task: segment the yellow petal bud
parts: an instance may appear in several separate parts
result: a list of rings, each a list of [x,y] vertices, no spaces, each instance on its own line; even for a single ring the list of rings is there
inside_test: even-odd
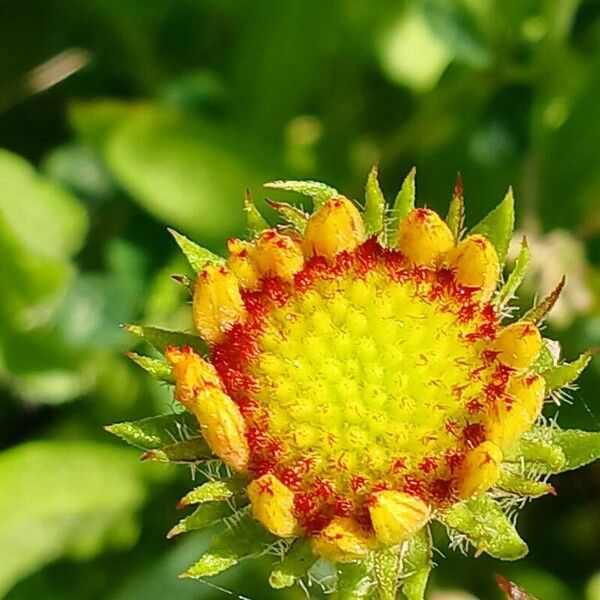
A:
[[[282,483],[273,474],[266,474],[251,482],[247,489],[254,517],[264,525],[273,534],[280,537],[289,537],[298,534],[298,526],[294,511],[294,493]]]
[[[524,369],[530,366],[538,355],[541,350],[543,342],[539,331],[537,327],[531,323],[525,322],[518,322],[509,325],[500,331],[496,339],[490,344],[490,348],[498,353],[498,359],[506,366],[516,369]]]
[[[219,342],[224,334],[235,322],[245,319],[246,311],[240,292],[238,280],[233,273],[226,268],[214,265],[209,265],[199,273],[194,292],[192,314],[195,326],[204,339],[209,342]]]
[[[245,423],[238,407],[230,397],[218,388],[208,388],[205,392],[200,393],[195,404],[190,409],[198,419],[202,433],[212,451],[233,469],[239,472],[245,471],[249,456],[249,449],[245,435],[246,429]]]
[[[259,277],[257,269],[253,259],[253,255],[255,249],[252,243],[236,239],[229,239],[228,244],[229,256],[227,260],[227,267],[237,278],[241,286],[248,289],[253,289],[256,285]]]
[[[396,545],[408,540],[426,524],[430,516],[430,507],[419,498],[399,491],[384,490],[374,493],[368,506],[374,530],[378,540],[385,545]]]
[[[343,251],[351,251],[364,241],[365,235],[364,225],[360,213],[354,204],[342,195],[331,199],[324,203],[308,220],[304,234],[304,251],[307,258],[316,255],[331,258]]]
[[[171,347],[166,348],[165,357],[171,367],[176,382],[175,397],[178,401],[191,410],[197,401],[199,394],[211,388],[222,389],[222,383],[213,365],[201,357],[188,347]]]
[[[499,467],[502,460],[502,453],[499,447],[490,441],[485,441],[469,453],[461,466],[458,476],[457,485],[459,496],[464,499],[483,493],[493,486],[499,478],[500,474]]]
[[[313,550],[316,554],[333,562],[352,562],[360,559],[377,546],[376,539],[363,530],[354,519],[346,517],[335,517],[320,533],[313,541]]]
[[[399,224],[398,235],[398,247],[412,264],[422,266],[434,266],[439,263],[442,258],[454,245],[453,235],[447,225],[434,211],[422,207],[409,212]]]
[[[304,264],[304,257],[300,245],[290,237],[282,234],[274,230],[268,230],[262,234],[256,243],[256,249],[253,256],[255,263],[260,275],[274,275],[286,280],[291,280],[295,274],[303,268]]]
[[[545,394],[545,380],[539,375],[535,374],[513,379],[509,385],[507,392],[511,400],[509,404],[501,403],[488,428],[489,437],[502,448],[507,448],[518,440],[535,422],[542,411]]]
[[[477,296],[481,301],[488,301],[492,296],[497,285],[500,272],[499,260],[493,244],[485,237],[481,235],[473,235],[466,238],[448,252],[446,263],[455,271],[455,280],[463,286],[478,289]]]

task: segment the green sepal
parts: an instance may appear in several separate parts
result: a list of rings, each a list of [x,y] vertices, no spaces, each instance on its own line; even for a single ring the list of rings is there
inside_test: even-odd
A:
[[[169,233],[173,236],[175,240],[194,272],[198,273],[208,264],[213,264],[220,265],[225,263],[225,259],[200,246],[193,242],[185,236],[172,229],[168,228]]]
[[[127,443],[143,450],[150,450],[162,448],[173,444],[175,440],[180,439],[191,432],[198,433],[198,424],[196,419],[188,412],[169,414],[151,417],[136,421],[116,423],[105,427],[105,430],[117,436]]]
[[[179,576],[183,578],[197,579],[218,574],[233,566],[244,559],[262,554],[268,547],[276,541],[275,537],[268,533],[266,529],[253,518],[248,510],[244,510],[238,520],[214,538],[207,549],[196,563]]]
[[[183,508],[190,505],[208,502],[221,502],[229,499],[242,493],[246,484],[244,480],[238,477],[231,477],[207,482],[195,488],[185,495],[178,504],[178,508]]]
[[[455,243],[459,241],[464,226],[465,212],[465,207],[461,174],[458,174],[453,194],[445,221],[453,236]]]
[[[363,212],[363,219],[365,228],[366,236],[369,237],[380,234],[384,226],[385,204],[385,199],[379,184],[378,177],[378,170],[375,164],[369,173],[366,184],[365,191],[365,208]]]
[[[468,234],[481,234],[490,240],[495,248],[499,259],[500,265],[503,265],[507,254],[514,227],[515,216],[514,211],[514,198],[512,188],[509,188],[502,202],[495,208],[476,225],[471,230]]]
[[[540,374],[556,366],[556,360],[551,348],[551,344],[557,344],[557,342],[544,338],[542,349],[529,369],[531,373]]]
[[[270,228],[270,226],[261,214],[255,204],[249,190],[246,190],[244,200],[244,211],[246,218],[248,229],[253,237]]]
[[[171,275],[171,279],[181,285],[185,287],[187,291],[190,295],[193,295],[194,289],[194,281],[185,275]]]
[[[415,180],[417,168],[413,167],[405,178],[393,204],[391,217],[388,224],[388,238],[390,247],[395,247],[397,240],[398,230],[399,224],[402,220],[415,206],[416,186]]]
[[[505,453],[505,461],[509,463],[521,464],[523,460],[527,466],[531,466],[541,473],[558,473],[565,469],[566,458],[561,448],[552,444],[541,437],[540,429],[536,428],[519,441]]]
[[[526,555],[528,551],[527,545],[519,536],[514,526],[495,501],[486,494],[478,498],[455,504],[441,515],[440,520],[449,528],[465,535],[470,542],[475,546],[478,552],[483,551],[493,557],[505,560],[516,560]]]
[[[148,460],[157,462],[181,463],[185,464],[201,462],[215,458],[203,436],[197,436],[165,446],[161,448],[149,450],[142,455],[141,460]]]
[[[133,352],[129,352],[125,355],[136,364],[147,372],[150,376],[159,381],[171,384],[176,383],[170,366],[162,360],[140,355]]]
[[[299,208],[283,202],[279,202],[267,199],[267,203],[275,210],[279,212],[285,220],[293,226],[300,234],[304,232],[308,219],[308,215]]]
[[[533,430],[532,434],[540,437],[561,451],[565,458],[565,462],[558,472],[573,470],[590,463],[600,458],[600,432],[590,432],[572,429],[564,430],[553,427],[538,427]]]
[[[283,181],[279,180],[264,184],[265,188],[278,189],[295,192],[312,198],[314,207],[316,209],[323,205],[327,200],[340,195],[337,190],[323,183],[312,181],[299,181],[293,180]]]
[[[521,320],[532,322],[537,325],[542,321],[551,310],[555,304],[563,290],[566,280],[564,276],[563,276],[558,284],[551,293],[538,304],[525,313]]]
[[[166,536],[169,539],[186,532],[208,528],[227,517],[231,516],[235,510],[230,504],[218,502],[208,502],[197,507],[193,513],[180,520],[179,523],[170,529]]]
[[[376,588],[376,582],[373,577],[373,568],[371,560],[368,558],[356,563],[341,564],[337,566],[337,585],[335,593],[331,596],[333,600],[366,600],[373,597],[373,594]]]
[[[373,563],[373,572],[375,577],[377,588],[377,596],[378,600],[395,600],[398,588],[398,577],[401,565],[401,552],[402,546],[394,546],[379,550],[373,553],[372,559]]]
[[[126,331],[147,342],[162,354],[164,354],[167,347],[172,346],[180,347],[183,346],[189,346],[197,352],[203,354],[207,352],[207,347],[204,341],[198,336],[182,332],[156,327],[125,324],[122,326]]]
[[[592,352],[588,351],[582,354],[578,359],[570,363],[561,363],[541,372],[542,376],[546,382],[546,391],[547,393],[561,388],[570,384],[576,380],[589,363],[592,357]]]
[[[310,540],[305,538],[299,538],[293,542],[291,547],[280,562],[276,564],[271,573],[269,579],[269,584],[275,589],[281,589],[292,586],[299,580],[306,575],[317,559],[312,550],[312,544]]]
[[[531,259],[531,253],[526,238],[522,237],[520,250],[515,262],[515,265],[507,280],[498,293],[494,300],[494,304],[500,308],[504,307],[513,297],[523,279]]]
[[[547,483],[528,478],[523,475],[519,472],[519,467],[507,464],[503,464],[501,470],[501,475],[496,487],[506,491],[518,495],[522,497],[535,498],[550,494],[554,494],[554,490],[553,486]]]
[[[429,577],[432,567],[432,541],[429,526],[426,526],[408,541],[403,558],[402,571],[405,575],[401,581],[402,591],[407,600],[424,600],[426,588]]]

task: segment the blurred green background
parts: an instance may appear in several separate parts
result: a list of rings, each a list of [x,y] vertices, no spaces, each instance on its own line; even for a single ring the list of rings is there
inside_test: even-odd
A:
[[[566,271],[569,287],[548,326],[548,335],[560,337],[567,359],[600,342],[600,2],[589,0],[419,0],[408,1],[311,0],[21,0],[0,3],[0,186],[0,596],[12,600],[53,599],[185,600],[235,597],[301,599],[302,591],[272,592],[265,583],[269,561],[248,563],[214,581],[223,590],[176,578],[199,555],[207,535],[167,541],[164,534],[179,518],[174,505],[190,486],[190,470],[139,463],[136,452],[122,447],[101,429],[104,424],[170,410],[168,392],[141,372],[122,355],[135,342],[117,327],[122,321],[183,328],[191,326],[182,289],[168,277],[187,270],[165,228],[168,224],[218,252],[228,236],[243,234],[242,199],[246,186],[262,201],[261,183],[276,178],[319,178],[360,200],[369,166],[379,162],[383,190],[392,198],[411,165],[418,166],[418,200],[444,212],[459,169],[464,179],[469,223],[473,224],[514,185],[518,206],[518,229],[528,233],[537,257],[525,290],[530,302],[536,286],[547,292]],[[430,598],[500,598],[491,581],[494,571],[510,576],[542,600],[600,600],[600,464],[555,479],[558,495],[526,505],[518,526],[531,546],[530,556],[516,564],[464,557],[440,548]],[[600,361],[594,361],[573,393],[573,403],[559,408],[562,424],[587,429],[600,429]],[[86,67],[52,87],[71,66],[88,62]],[[32,68],[74,47],[41,71]],[[472,595],[449,596],[450,589]]]

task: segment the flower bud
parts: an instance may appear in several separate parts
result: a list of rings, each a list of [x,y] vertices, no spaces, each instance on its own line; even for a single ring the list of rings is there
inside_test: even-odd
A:
[[[368,507],[377,539],[386,546],[399,544],[409,539],[426,524],[430,516],[430,507],[419,498],[403,492],[386,490],[374,493]]]
[[[245,306],[240,294],[238,281],[234,274],[226,268],[214,265],[209,265],[199,273],[194,292],[192,312],[194,324],[199,332],[206,341],[213,343],[220,341],[223,335],[235,322],[243,320],[246,314]]]
[[[495,444],[489,441],[485,441],[470,452],[466,457],[460,468],[458,475],[457,486],[459,495],[462,499],[466,499],[484,492],[493,486],[498,480],[500,475],[500,471],[499,467],[502,460],[502,452]]]
[[[271,229],[263,233],[256,243],[256,249],[254,255],[254,260],[257,268],[260,275],[272,275],[277,276],[285,280],[292,280],[294,275],[304,267],[304,257],[300,245],[290,237]]]
[[[543,342],[539,331],[537,327],[531,323],[527,322],[518,322],[509,325],[500,331],[496,339],[490,344],[490,348],[498,353],[498,360],[507,366],[518,370],[527,368],[531,365],[541,350]]]
[[[363,530],[354,519],[347,517],[335,517],[320,533],[313,541],[313,550],[316,554],[333,562],[352,562],[362,558],[377,546],[376,539]]]
[[[304,234],[304,251],[306,256],[323,256],[329,259],[343,251],[351,251],[364,241],[365,235],[363,220],[356,206],[349,200],[341,195],[327,201],[308,219]]]
[[[485,237],[481,235],[471,235],[466,238],[448,252],[446,259],[447,264],[454,269],[456,282],[466,287],[478,289],[477,298],[485,302],[491,298],[497,285],[500,272],[499,260],[493,244]]]
[[[399,224],[398,235],[398,247],[411,263],[415,265],[432,267],[438,264],[442,258],[454,245],[453,235],[447,225],[434,211],[423,208],[419,208],[410,211]]]
[[[255,249],[252,243],[236,239],[230,239],[228,242],[229,255],[227,261],[227,267],[237,278],[242,287],[248,289],[253,289],[256,285],[258,281],[258,274],[256,266],[253,259]]]
[[[294,515],[294,493],[282,483],[273,474],[266,474],[251,482],[247,490],[252,507],[253,516],[264,525],[273,534],[280,537],[290,537],[298,533],[297,519]]]

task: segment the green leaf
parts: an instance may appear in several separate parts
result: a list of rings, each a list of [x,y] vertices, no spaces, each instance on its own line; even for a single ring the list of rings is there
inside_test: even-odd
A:
[[[246,190],[244,201],[244,211],[246,215],[247,225],[252,236],[255,236],[265,230],[269,229],[269,225],[262,215],[261,215],[253,201],[252,196],[249,190]]]
[[[526,434],[530,437],[522,438],[511,448],[506,452],[505,457],[506,462],[520,464],[524,460],[527,465],[533,465],[538,470],[543,473],[560,473],[564,468],[566,461],[565,455],[560,448],[543,439],[536,429],[533,433]]]
[[[278,202],[268,199],[267,200],[268,205],[280,213],[284,219],[294,227],[299,233],[303,233],[305,229],[308,220],[308,216],[305,212],[298,208],[289,204],[282,202]]]
[[[526,238],[523,236],[519,253],[516,260],[515,265],[506,282],[502,287],[493,302],[500,308],[504,307],[513,297],[524,277],[531,258],[531,252],[528,246]]]
[[[193,242],[185,236],[172,229],[168,228],[169,233],[172,235],[195,273],[197,273],[204,269],[209,264],[221,265],[225,263],[225,259],[200,246]]]
[[[549,392],[562,388],[574,382],[588,365],[592,357],[592,351],[587,351],[581,355],[578,359],[570,363],[563,363],[552,367],[541,372],[542,377],[546,380],[546,391]]]
[[[363,220],[367,237],[377,235],[383,230],[385,209],[385,199],[381,190],[378,179],[378,170],[376,165],[374,165],[368,175],[365,191],[365,208],[363,212]]]
[[[0,506],[0,546],[3,550],[0,565],[0,596],[4,596],[17,581],[38,570],[44,565],[60,557],[88,558],[111,546],[126,547],[134,543],[138,531],[134,515],[145,499],[145,488],[142,478],[143,471],[131,451],[99,443],[72,441],[55,441],[28,442],[0,453]]]
[[[164,355],[167,346],[189,346],[200,354],[205,354],[207,350],[206,343],[198,336],[182,332],[156,327],[125,324],[122,327],[128,332],[147,342],[157,350]]]
[[[600,458],[600,432],[591,432],[576,430],[562,430],[557,428],[545,427],[539,427],[534,431],[539,435],[561,450],[565,457],[566,461],[560,472],[576,469]]]
[[[530,369],[532,373],[540,374],[541,373],[556,366],[556,360],[555,356],[556,352],[553,352],[552,346],[557,344],[557,342],[544,338],[542,348],[535,360]]]
[[[337,566],[337,587],[335,593],[331,595],[334,600],[366,600],[371,597],[376,587],[376,582],[373,577],[373,573],[372,562],[367,559],[357,563],[341,564]]]
[[[292,586],[300,579],[305,576],[317,559],[312,550],[312,544],[309,539],[299,538],[294,542],[289,550],[280,562],[276,564],[269,578],[270,585],[275,589],[281,589]]]
[[[402,572],[405,575],[401,581],[402,591],[408,600],[424,600],[426,588],[429,577],[432,567],[432,544],[431,533],[428,526],[422,529],[407,542],[407,547],[403,559]]]
[[[170,444],[157,449],[148,450],[142,455],[141,460],[150,460],[156,462],[185,463],[195,463],[208,460],[215,458],[213,453],[202,436],[198,436]]]
[[[456,183],[446,219],[446,223],[453,235],[456,244],[459,240],[464,226],[465,212],[465,207],[461,174],[458,174]]]
[[[500,480],[496,486],[503,490],[524,497],[535,498],[554,493],[554,488],[550,484],[525,477],[519,471],[519,467],[515,467],[506,464],[502,467]]]
[[[209,547],[197,562],[181,575],[182,578],[198,579],[215,575],[235,565],[243,559],[259,555],[266,551],[271,544],[275,542],[275,538],[264,529],[251,515],[249,511],[244,511],[239,520],[225,531],[213,539]]]
[[[404,180],[400,190],[397,195],[393,204],[391,217],[388,224],[388,238],[390,247],[394,247],[396,243],[399,224],[406,215],[413,209],[415,204],[416,186],[415,181],[416,173],[416,169],[414,166]]]
[[[171,367],[165,362],[163,360],[155,359],[137,354],[133,352],[128,352],[127,355],[132,361],[143,369],[153,377],[154,379],[174,385],[175,381]]]
[[[478,551],[484,551],[491,556],[505,560],[516,560],[526,555],[528,551],[527,545],[519,536],[514,526],[495,501],[488,496],[484,495],[479,498],[456,504],[443,513],[440,518],[447,527],[465,535]]]
[[[557,301],[561,294],[567,279],[563,276],[558,284],[551,293],[538,304],[523,315],[522,320],[531,322],[535,324],[541,323],[542,321],[551,310]]]
[[[194,504],[199,504],[214,501],[224,501],[240,494],[245,488],[246,483],[243,479],[236,477],[232,477],[207,482],[195,488],[183,497],[179,503],[177,508],[182,508]]]
[[[401,546],[386,548],[374,552],[372,557],[373,565],[373,571],[376,580],[378,600],[395,600],[398,588],[398,578],[401,562]]]
[[[170,414],[146,418],[138,421],[116,423],[104,428],[109,432],[117,436],[129,444],[144,450],[150,450],[162,448],[170,445],[191,433],[198,433],[198,422],[189,412]]]
[[[483,235],[491,241],[495,248],[501,265],[503,265],[506,256],[513,231],[515,218],[514,211],[514,200],[512,188],[510,188],[502,202],[477,224],[469,233]]]
[[[178,524],[171,528],[167,534],[167,540],[186,532],[208,528],[227,517],[231,516],[235,510],[229,503],[215,502],[208,502],[197,507],[193,513],[180,520]]]
[[[328,200],[332,198],[340,195],[337,190],[323,183],[312,181],[299,181],[293,180],[285,181],[279,180],[264,184],[264,187],[272,189],[278,189],[295,192],[312,198],[315,210]]]

